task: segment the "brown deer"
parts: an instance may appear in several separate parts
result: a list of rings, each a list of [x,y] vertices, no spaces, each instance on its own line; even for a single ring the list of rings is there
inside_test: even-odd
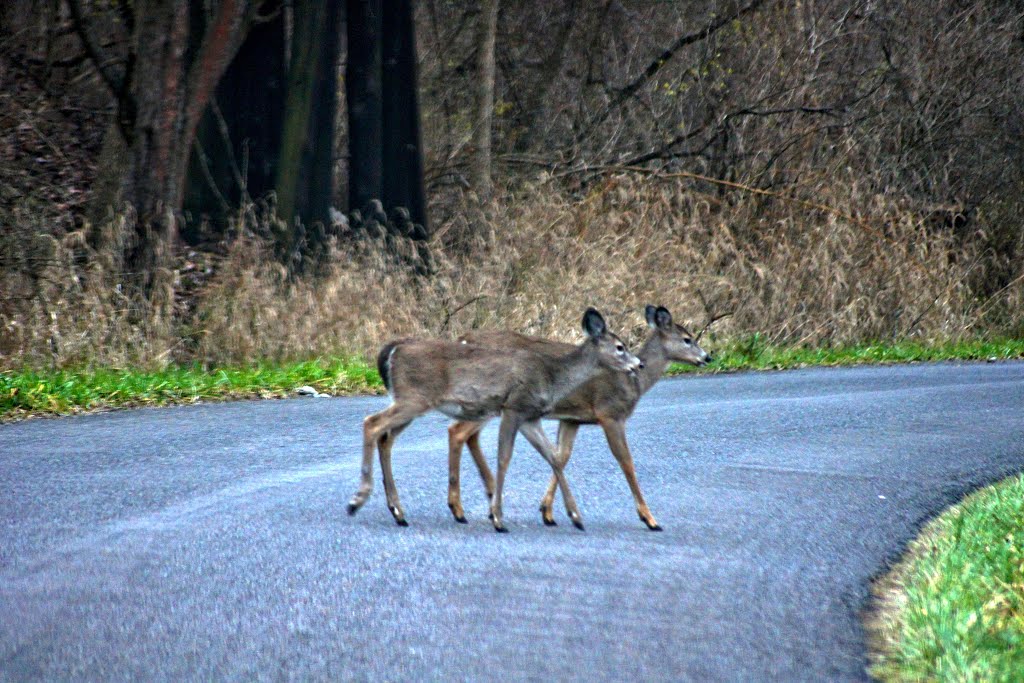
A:
[[[386,344],[377,356],[378,369],[393,401],[389,407],[364,419],[363,457],[360,486],[348,505],[349,514],[355,514],[372,492],[372,462],[375,443],[378,449],[388,506],[399,526],[407,525],[394,482],[391,466],[391,451],[395,438],[417,417],[433,409],[459,420],[476,423],[501,414],[498,469],[491,505],[492,521],[497,532],[507,531],[502,522],[502,489],[517,432],[522,433],[550,464],[572,522],[582,530],[582,520],[554,450],[539,422],[565,396],[605,370],[633,374],[644,366],[607,327],[598,310],[587,309],[582,322],[588,338],[578,347],[566,345],[562,354],[542,353],[526,349],[433,340],[400,340]]]
[[[671,361],[701,366],[711,359],[685,327],[674,323],[667,308],[648,305],[645,310],[646,321],[653,331],[638,354],[644,367],[633,376],[612,372],[603,372],[558,402],[546,417],[560,420],[557,445],[560,464],[563,468],[570,456],[579,426],[583,424],[600,424],[604,430],[609,447],[621,467],[634,498],[640,519],[652,530],[661,530],[645,501],[639,486],[625,433],[625,424],[642,396],[658,381]],[[479,433],[486,421],[460,420],[449,427],[449,506],[456,520],[465,523],[459,483],[461,450],[467,444],[490,496],[494,489],[493,478],[479,446]],[[564,343],[506,332],[474,332],[459,338],[467,344],[504,349],[527,349],[554,356],[566,353],[570,346]],[[552,509],[554,500],[556,479],[552,479],[540,507],[545,525],[555,525]]]

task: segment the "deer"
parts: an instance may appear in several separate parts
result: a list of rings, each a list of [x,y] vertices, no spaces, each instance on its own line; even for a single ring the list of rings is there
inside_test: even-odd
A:
[[[644,316],[652,332],[637,354],[644,366],[634,375],[604,371],[559,401],[545,417],[560,420],[557,442],[560,467],[564,467],[569,460],[579,427],[586,424],[599,424],[604,432],[610,449],[621,468],[634,498],[639,519],[652,531],[662,530],[648,507],[637,481],[633,460],[626,437],[626,423],[642,396],[657,383],[671,361],[701,366],[711,361],[711,356],[698,345],[697,340],[684,326],[674,323],[670,312],[666,307],[647,305]],[[479,444],[479,434],[487,420],[465,420],[456,421],[449,428],[449,486],[448,505],[457,522],[465,523],[459,482],[461,452],[465,444],[474,458],[489,498],[494,490],[494,481]],[[537,353],[555,356],[566,353],[570,346],[560,342],[508,332],[482,331],[464,334],[459,341],[475,346],[503,349],[529,349]],[[539,507],[544,524],[550,526],[557,525],[552,512],[557,481],[553,477]]]
[[[507,532],[502,519],[502,490],[517,433],[521,433],[551,466],[557,487],[561,489],[567,513],[577,529],[584,529],[582,519],[553,447],[541,426],[539,420],[574,390],[605,371],[634,374],[644,367],[641,361],[629,351],[620,339],[608,330],[604,318],[596,309],[588,308],[581,321],[587,338],[578,346],[565,345],[562,353],[542,353],[505,344],[486,346],[442,340],[404,339],[386,343],[378,354],[377,367],[393,402],[387,408],[364,419],[361,477],[359,488],[348,504],[349,515],[356,514],[372,493],[373,450],[377,446],[388,507],[398,525],[408,526],[393,478],[390,456],[395,439],[414,419],[434,409],[456,420],[478,423],[500,414],[497,476],[492,490],[490,516],[496,532]]]

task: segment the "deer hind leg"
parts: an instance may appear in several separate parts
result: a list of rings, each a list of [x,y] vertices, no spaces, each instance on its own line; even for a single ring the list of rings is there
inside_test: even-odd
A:
[[[363,428],[363,451],[360,486],[350,501],[347,508],[350,515],[354,515],[363,505],[372,493],[373,487],[373,457],[374,447],[381,447],[380,440],[397,425],[403,425],[407,423],[422,411],[406,416],[411,410],[398,404],[393,404],[387,408],[364,419]],[[387,442],[393,442],[394,434]]]
[[[520,426],[519,430],[551,466],[556,477],[565,503],[566,511],[574,525],[580,530],[584,529],[581,516],[562,469],[562,464],[553,446],[544,431],[539,420],[526,421]]]
[[[498,450],[498,464],[494,495],[491,501],[491,518],[496,532],[507,532],[502,521],[502,495],[505,476],[512,456],[515,439],[523,419],[518,415],[506,410],[502,415],[499,431]]]
[[[460,477],[460,464],[462,448],[468,441],[476,436],[484,423],[465,421],[458,421],[449,426],[449,478],[448,505],[456,521],[460,523],[467,523],[461,502]],[[482,465],[481,476],[485,478],[485,487],[487,479],[491,474],[485,463],[478,461],[477,465],[479,469]],[[490,494],[493,489],[489,489]]]
[[[494,478],[488,466],[484,455],[480,447],[479,438],[480,433],[485,423],[481,422],[476,430],[471,434],[467,440],[467,446],[471,454],[478,469],[488,500],[493,498],[495,487],[495,483]]]
[[[632,457],[625,435],[625,424],[617,420],[599,420],[605,433],[609,447],[619,464],[623,472],[634,498],[638,515],[650,531],[662,531],[661,527],[656,521],[645,501],[637,480]]]
[[[559,461],[563,470],[571,455],[575,439],[579,429],[579,423],[561,421],[559,424],[557,445]],[[558,481],[557,477],[553,474],[540,505],[540,510],[544,524],[552,527],[557,524],[553,515],[553,507]]]

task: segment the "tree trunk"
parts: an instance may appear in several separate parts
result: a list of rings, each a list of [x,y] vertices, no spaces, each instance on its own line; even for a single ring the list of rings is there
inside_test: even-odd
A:
[[[419,117],[415,39],[412,0],[349,0],[347,20],[348,51],[346,79],[349,129],[349,209],[364,210],[375,198],[389,214],[391,225],[415,238],[425,237],[427,221]],[[400,207],[409,213],[398,218],[394,211]],[[411,224],[419,224],[423,229],[413,229]]]
[[[525,152],[533,146],[542,128],[548,121],[548,95],[553,85],[557,82],[562,71],[570,35],[575,24],[579,8],[579,0],[566,0],[562,9],[562,17],[553,39],[553,46],[540,64],[531,86],[526,88],[522,113],[519,123],[520,131],[514,142],[515,149],[520,152]]]
[[[383,11],[381,0],[347,0],[347,46],[346,89],[349,143],[349,210],[363,210],[372,199],[381,199],[383,192],[383,172],[381,151],[383,142],[381,42]]]
[[[491,165],[491,137],[494,102],[495,74],[495,47],[498,10],[498,0],[482,0],[477,35],[477,50],[478,54],[477,67],[476,116],[473,134],[474,151],[471,159],[470,182],[481,199],[485,200],[490,197],[492,190]]]
[[[336,129],[338,104],[338,64],[340,53],[341,23],[344,13],[343,0],[328,0],[322,38],[322,47],[316,70],[313,103],[313,115],[310,121],[309,137],[311,148],[309,188],[303,210],[299,211],[307,222],[319,221],[327,224],[330,220],[330,210],[334,204],[334,173]]]
[[[137,215],[135,234],[127,246],[125,266],[146,295],[152,293],[156,271],[169,267],[185,185],[186,169],[198,122],[221,76],[236,53],[248,27],[251,9],[249,0],[219,0],[204,17],[202,5],[184,0],[138,0],[134,5],[131,68],[126,71],[123,88],[132,104],[131,118],[120,126],[119,133],[124,137],[123,154],[110,155],[123,163],[105,171],[117,175],[116,200],[131,203]]]
[[[259,199],[274,189],[281,146],[281,133],[285,110],[285,24],[282,0],[264,0],[260,12],[269,18],[254,25],[217,86],[214,97],[201,119],[192,151],[187,174],[184,209],[195,218],[210,217],[223,226],[229,214],[246,198]]]
[[[298,217],[306,226],[315,221],[328,222],[333,195],[333,155],[337,92],[337,66],[340,38],[341,0],[296,0],[294,7],[294,24],[281,159],[277,180],[278,214],[289,222]]]

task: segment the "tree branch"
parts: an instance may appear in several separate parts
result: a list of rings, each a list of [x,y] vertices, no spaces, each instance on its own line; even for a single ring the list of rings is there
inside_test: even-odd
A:
[[[620,106],[637,92],[674,57],[677,52],[684,47],[706,39],[725,26],[754,11],[764,4],[765,0],[752,0],[747,5],[715,20],[697,32],[685,35],[679,37],[655,59],[650,63],[642,73],[625,86],[619,90],[598,116],[579,133],[575,141],[577,144],[589,135],[592,130],[603,123],[615,108]]]
[[[110,64],[117,62],[104,53],[102,49],[89,33],[79,0],[65,0],[71,15],[73,27],[88,55],[105,83],[115,98],[120,101],[124,95],[125,83],[123,76],[119,76],[110,69]]]

